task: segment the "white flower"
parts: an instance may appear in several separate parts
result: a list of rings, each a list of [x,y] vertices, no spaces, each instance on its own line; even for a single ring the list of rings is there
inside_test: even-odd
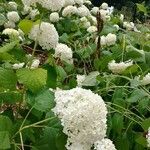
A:
[[[39,0],[39,2],[37,3],[39,3],[45,8],[52,11],[59,11],[64,5],[65,1],[63,0]]]
[[[101,9],[100,11],[99,9],[101,16],[101,18],[105,21],[106,20],[108,15],[108,11],[106,10]]]
[[[75,4],[74,0],[65,0],[64,7],[71,5],[74,5]]]
[[[107,43],[106,37],[105,36],[101,36],[101,46],[105,46]]]
[[[90,15],[89,17],[88,15],[88,18],[92,24],[92,25],[97,26],[97,20],[95,16]]]
[[[124,17],[124,15],[122,14],[120,14],[120,19],[123,23]]]
[[[84,150],[90,150],[95,141],[100,140],[102,140],[106,135],[107,123],[106,125],[107,119],[107,109],[105,104],[102,98],[98,94],[94,94],[91,90],[87,90],[78,87],[73,89],[65,91],[61,90],[55,92],[55,99],[56,105],[54,109],[53,110],[56,115],[61,119],[61,122],[64,128],[63,127],[63,131],[68,137],[67,144],[66,146],[68,150],[73,150],[69,147],[74,147],[74,149],[76,144],[79,149]],[[84,149],[82,147],[83,145]]]
[[[107,8],[108,14],[109,15],[111,15],[113,13],[114,9],[114,7],[112,6]]]
[[[91,1],[89,0],[85,0],[84,3],[88,5],[92,5]]]
[[[7,28],[3,30],[2,34],[5,34],[6,35],[18,37],[19,36],[19,32],[16,30],[11,28]]]
[[[16,26],[14,22],[10,21],[9,21],[5,23],[4,26],[6,28],[15,28]]]
[[[97,31],[97,27],[95,26],[91,26],[87,29],[87,32],[92,33],[98,32]]]
[[[76,79],[77,77],[77,83],[78,87],[82,87],[82,84],[86,77],[86,75],[77,75]]]
[[[125,62],[116,63],[114,59],[113,61],[109,62],[108,65],[108,69],[112,71],[113,73],[118,74],[119,74],[123,72],[129,67],[133,65],[133,61],[130,60]]]
[[[149,73],[144,77],[143,78],[141,81],[142,85],[146,85],[150,84],[150,73]]]
[[[12,12],[8,12],[7,15],[8,20],[14,22],[18,22],[20,19],[20,15],[19,17],[18,12],[14,11],[10,11]]]
[[[28,14],[32,11],[32,7],[25,5],[24,6],[23,11],[21,13],[24,15]]]
[[[116,43],[117,38],[115,34],[109,33],[106,37],[106,41],[108,46],[113,45]]]
[[[17,9],[18,6],[16,2],[11,1],[7,4],[14,10],[18,10]]]
[[[115,146],[111,140],[109,139],[105,139],[107,138],[103,139],[100,141],[95,142],[94,145],[94,150],[116,150]]]
[[[46,50],[53,48],[55,48],[58,43],[58,39],[59,37],[57,32],[53,24],[47,23],[48,22],[43,22],[39,25],[38,23],[38,25],[34,25],[32,29],[31,30],[30,35],[29,33],[29,38],[33,40],[38,42],[40,46],[44,49],[48,49]]]
[[[60,43],[56,46],[55,51],[54,57],[59,57],[60,59],[69,63],[73,63],[72,56],[73,58],[73,53],[71,49],[71,47],[70,49],[67,45]]]
[[[149,126],[148,132],[146,136],[147,140],[147,147],[149,147],[150,149],[150,128]]]
[[[22,0],[22,3],[27,6],[30,6],[35,4],[38,0]]]
[[[120,25],[115,24],[113,25],[118,31],[120,27],[118,26]]]
[[[83,22],[87,22],[88,21],[86,17],[83,17],[79,19],[81,20],[79,21]]]
[[[90,14],[90,12],[88,8],[84,5],[82,5],[82,6],[78,8],[78,14],[80,17],[89,16]]]
[[[24,63],[17,63],[19,64],[14,64],[12,65],[13,69],[19,69],[24,68],[22,67],[26,64]]]
[[[108,8],[108,4],[106,3],[102,3],[101,8],[105,10]]]
[[[40,61],[39,59],[34,59],[32,62],[30,69],[31,67],[31,69],[35,69],[39,67]]]
[[[99,7],[93,7],[91,11],[91,12],[93,15],[97,15],[98,10],[99,12]]]
[[[91,24],[88,20],[87,22],[84,22],[83,25],[84,28],[88,28],[92,25]]]
[[[32,20],[33,19],[38,15],[40,14],[38,10],[39,9],[34,9],[30,11],[29,16]]]
[[[83,5],[83,0],[74,0],[75,3],[79,5]]]
[[[133,22],[123,22],[123,27],[130,31],[131,30],[133,30],[135,26]]]
[[[49,18],[51,22],[58,22],[59,20],[59,14],[56,12],[54,12],[50,14]]]
[[[74,15],[78,13],[78,10],[76,6],[70,6],[72,5],[65,7],[62,12],[62,14],[64,17]]]

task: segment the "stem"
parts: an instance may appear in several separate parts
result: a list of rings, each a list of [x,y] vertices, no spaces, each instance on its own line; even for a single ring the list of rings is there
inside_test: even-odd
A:
[[[20,133],[20,137],[22,150],[24,150],[24,146],[22,134],[20,131],[19,135]]]
[[[124,60],[124,56],[126,45],[126,37],[127,36],[123,35],[123,46],[122,59],[122,63]]]

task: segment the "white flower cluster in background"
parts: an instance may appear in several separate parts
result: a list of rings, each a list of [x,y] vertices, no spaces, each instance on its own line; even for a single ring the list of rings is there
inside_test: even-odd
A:
[[[33,40],[38,42],[38,43],[43,49],[47,49],[48,50],[52,48],[55,48],[58,43],[58,40],[59,36],[53,24],[51,24],[47,22],[43,22],[40,24],[34,25],[32,29],[31,30],[30,35],[29,33],[29,38]]]
[[[59,20],[59,14],[56,12],[54,12],[50,14],[49,18],[51,22],[58,22]]]
[[[149,126],[148,132],[146,136],[147,140],[147,147],[149,147],[150,149],[150,128]]]
[[[149,73],[145,75],[142,80],[139,80],[142,85],[146,85],[150,84],[150,73]]]
[[[11,9],[16,11],[18,6],[16,2],[11,1],[7,3],[9,4],[7,5],[9,5]]]
[[[37,59],[33,59],[32,62],[31,67],[29,68],[34,69],[35,69],[39,67],[40,63],[40,60],[36,58]]]
[[[97,27],[95,26],[91,26],[87,29],[87,32],[92,33],[98,32],[97,31]]]
[[[61,43],[57,44],[57,45],[55,49],[55,52],[54,57],[56,58],[60,58],[61,60],[71,64],[73,63],[73,58],[72,60],[73,54],[72,49],[67,46],[67,45]]]
[[[107,109],[105,104],[102,98],[98,94],[94,94],[91,90],[87,90],[78,87],[73,89],[64,91],[65,90],[59,90],[55,92],[55,97],[56,105],[54,109],[53,110],[56,115],[61,119],[62,126],[64,127],[63,131],[68,137],[66,148],[69,150],[81,150],[79,149],[86,150],[90,150],[95,141],[101,140],[100,141],[106,136],[107,123],[106,125],[107,119]]]
[[[110,139],[104,138],[103,140],[95,142],[94,145],[94,150],[116,150],[115,146],[111,140]]]
[[[16,70],[19,69],[24,68],[22,67],[26,64],[24,62],[22,63],[17,63],[12,65],[12,68]]]
[[[35,7],[36,3],[37,3],[41,4],[43,8],[45,8],[52,11],[59,11],[64,5],[65,1],[63,0],[22,0],[22,1],[25,6],[29,6],[34,5]]]
[[[132,22],[123,22],[123,27],[127,29],[125,30],[134,30],[135,24]]]
[[[108,69],[112,71],[113,73],[118,74],[119,74],[123,72],[129,67],[133,65],[133,61],[130,60],[125,62],[116,63],[116,61],[114,60],[108,63]]]
[[[72,6],[70,5],[66,7],[65,7],[62,12],[62,14],[64,17],[74,15],[78,13],[78,10],[76,6]]]
[[[78,7],[78,14],[80,17],[89,16],[91,15],[89,10],[85,5],[81,5],[83,6]]]
[[[108,46],[115,45],[117,40],[117,36],[114,34],[110,33],[106,36],[102,35],[104,36],[101,36],[101,46]],[[97,43],[98,38],[97,37],[95,42]]]
[[[5,28],[15,28],[16,25],[14,24],[20,20],[20,16],[19,16],[18,12],[14,11],[11,11],[7,13],[7,18],[8,20],[4,25]]]
[[[86,77],[86,75],[77,75],[77,85],[78,87],[82,87],[82,85]]]

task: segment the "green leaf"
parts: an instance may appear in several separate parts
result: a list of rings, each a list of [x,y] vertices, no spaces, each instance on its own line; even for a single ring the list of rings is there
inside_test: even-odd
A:
[[[147,10],[145,6],[142,4],[140,4],[136,3],[137,7],[139,12],[143,12],[146,16],[147,13]]]
[[[146,132],[150,126],[150,118],[145,119],[142,123],[142,127]]]
[[[24,19],[22,20],[21,20],[18,26],[25,34],[28,34],[32,28],[34,24],[34,22],[30,20]]]
[[[4,92],[0,92],[0,103],[3,104],[1,103],[11,104],[15,104],[17,102],[21,102],[22,100],[22,94],[17,91],[8,91]]]
[[[142,99],[147,96],[147,94],[144,90],[140,89],[135,89],[137,90],[134,90],[128,99],[126,99],[127,102],[132,103],[138,102],[141,98]]]
[[[8,43],[1,47],[0,48],[0,53],[2,53],[7,52],[13,49],[18,43],[18,41],[15,41]],[[1,55],[2,54],[0,54],[0,55]]]
[[[0,87],[8,89],[15,89],[16,88],[17,78],[13,70],[9,69],[5,69],[0,67]]]
[[[0,131],[0,149],[2,150],[11,148],[10,147],[10,142],[9,135],[8,131]]]
[[[41,68],[35,69],[32,70],[27,68],[22,68],[24,69],[17,70],[17,75],[19,82],[25,85],[28,89],[34,93],[39,91],[42,87],[44,87],[45,84],[46,86],[47,75],[47,71]]]
[[[52,109],[55,105],[54,99],[54,95],[48,88],[47,90],[43,90],[39,92],[39,93],[35,95],[31,93],[28,93],[27,98],[27,102],[36,109],[40,111],[45,112]]]
[[[6,17],[2,14],[0,14],[0,26],[1,26],[7,21]]]
[[[123,129],[124,124],[123,119],[125,118],[121,115],[117,113],[115,113],[112,118],[112,129],[119,134],[120,134],[122,129]]]
[[[146,138],[143,137],[143,135],[141,135],[136,139],[135,140],[136,142],[141,145],[145,147],[147,147],[147,143]]]
[[[64,69],[60,66],[56,66],[58,67],[56,69],[59,80],[64,81],[67,76],[67,74]]]
[[[0,131],[6,131],[10,132],[12,128],[12,122],[8,117],[0,115]],[[1,147],[0,146],[0,148],[1,148]]]

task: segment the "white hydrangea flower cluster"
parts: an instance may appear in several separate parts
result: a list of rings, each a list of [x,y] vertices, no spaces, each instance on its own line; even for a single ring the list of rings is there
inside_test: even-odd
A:
[[[104,36],[101,36],[101,46],[110,46],[115,44],[117,40],[117,36],[114,34],[110,33],[106,36],[102,35]],[[96,41],[97,43],[97,40]]]
[[[52,11],[59,11],[64,5],[65,1],[63,0],[22,0],[23,4],[26,6],[36,5],[36,3],[38,3],[42,5],[42,7]]]
[[[58,43],[58,40],[59,36],[53,24],[47,23],[48,22],[43,22],[40,24],[34,25],[32,29],[31,30],[30,35],[29,33],[29,38],[33,40],[38,42],[38,44],[44,49],[48,49],[46,50],[53,48],[55,48]]]
[[[8,20],[15,23],[19,21],[20,19],[20,17],[18,13],[19,12],[13,11],[9,12],[8,11],[7,16]]]
[[[77,77],[77,85],[78,87],[82,87],[82,83],[83,83],[86,77],[86,75],[77,75],[76,79]]]
[[[75,4],[74,0],[65,0],[64,5],[64,7],[71,5],[74,5]]]
[[[132,22],[123,22],[123,27],[127,29],[125,30],[130,30],[128,31],[134,30],[135,26],[136,25]]]
[[[56,91],[55,93],[55,97],[56,105],[54,109],[53,110],[56,115],[61,119],[62,124],[64,127],[63,131],[68,137],[68,139],[66,147],[68,150],[90,150],[95,141],[102,140],[106,135],[107,123],[106,125],[107,118],[106,120],[107,114],[107,109],[105,104],[102,98],[98,94],[94,94],[91,90],[87,90],[78,87],[73,89],[65,91],[61,90]]]
[[[38,15],[41,13],[37,10],[39,9],[30,9],[29,16],[32,20]]]
[[[15,28],[16,25],[14,24],[20,20],[20,17],[18,13],[19,12],[13,11],[7,13],[7,18],[8,20],[4,25],[5,28]]]
[[[7,28],[3,30],[2,34],[6,35],[11,36],[19,37],[19,32],[16,30],[11,28]]]
[[[83,3],[83,0],[74,0],[75,3],[79,5],[83,5],[84,1]]]
[[[129,67],[133,65],[133,61],[131,60],[129,60],[125,62],[116,63],[116,61],[114,60],[108,63],[108,69],[112,71],[113,73],[117,74],[121,74],[123,72]]]
[[[70,5],[66,7],[65,7],[62,12],[62,16],[64,17],[68,16],[75,15],[78,13],[78,10],[76,6],[72,6]]]
[[[80,17],[89,16],[91,15],[89,10],[85,5],[81,5],[83,6],[78,7],[78,14]]]
[[[110,139],[104,138],[103,140],[95,142],[94,145],[94,150],[116,150],[115,146],[111,140]]]
[[[147,140],[147,147],[150,148],[150,128],[149,126],[148,132],[146,136]]]
[[[142,80],[140,80],[140,81],[142,85],[146,85],[150,84],[150,73],[149,73],[145,75],[145,78],[144,76]]]
[[[98,11],[99,11],[99,7],[93,7],[91,11],[91,12],[93,15],[97,15]]]
[[[40,63],[40,60],[36,58],[37,59],[33,59],[32,62],[31,67],[29,68],[34,69],[35,69],[39,67]]]
[[[18,6],[16,2],[11,1],[7,3],[9,4],[7,5],[9,5],[11,9],[16,11]]]
[[[51,13],[49,17],[50,21],[54,23],[59,21],[60,17],[59,19],[59,14],[56,12],[52,12],[54,13]]]
[[[57,45],[55,49],[55,52],[54,57],[57,58],[57,57],[61,59],[63,61],[67,62],[71,64],[73,63],[73,58],[72,60],[73,54],[73,53],[72,49],[67,46],[67,45],[60,43],[58,44]]]
[[[17,63],[12,65],[12,68],[16,70],[19,69],[24,68],[22,67],[26,64],[24,62],[22,63]]]
[[[95,26],[90,26],[87,30],[87,32],[92,34],[93,33],[97,32],[97,27]]]

